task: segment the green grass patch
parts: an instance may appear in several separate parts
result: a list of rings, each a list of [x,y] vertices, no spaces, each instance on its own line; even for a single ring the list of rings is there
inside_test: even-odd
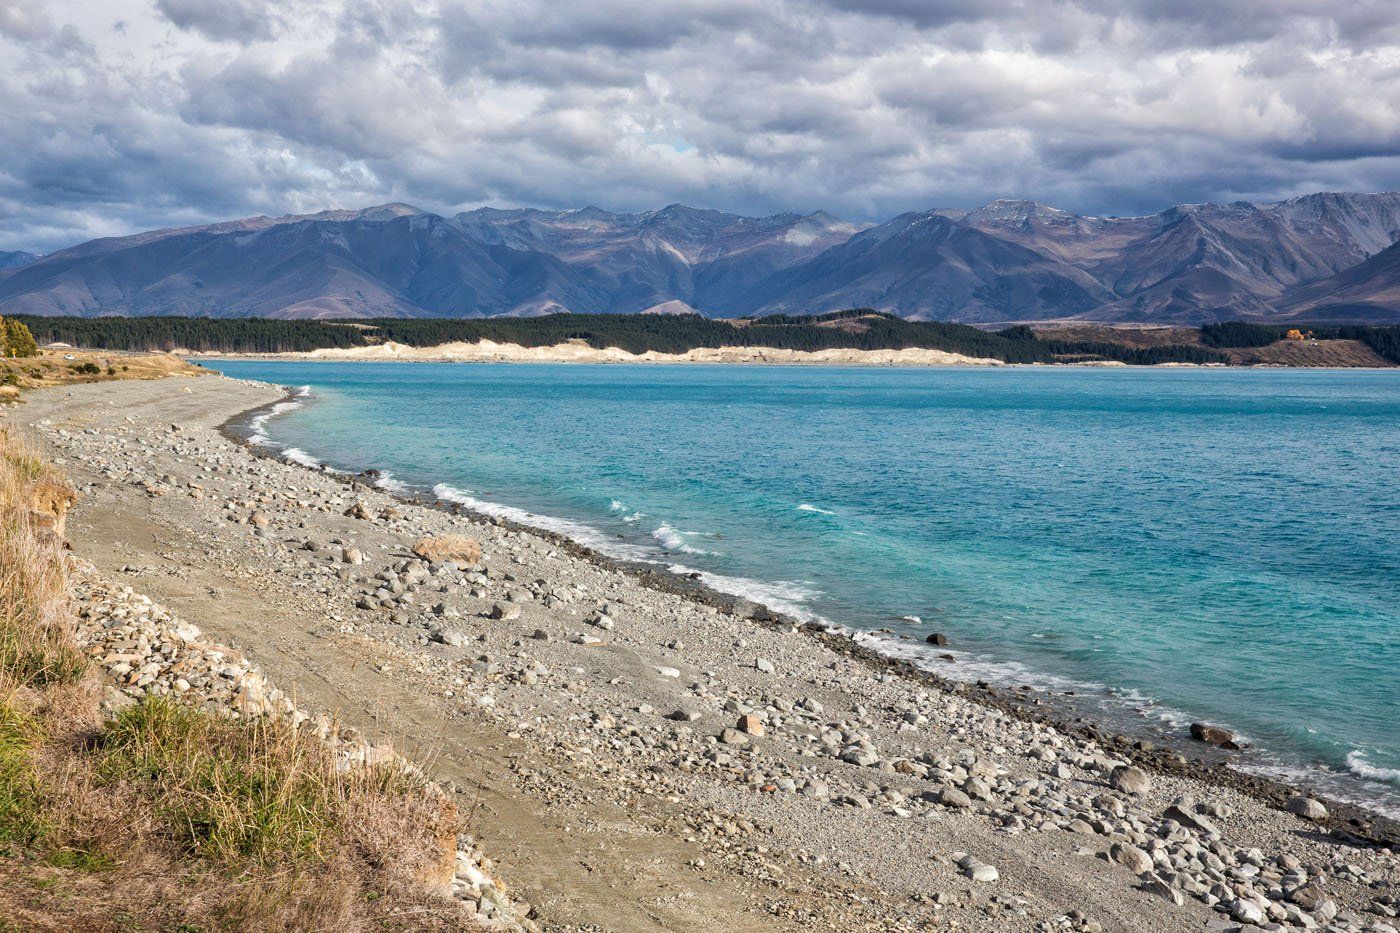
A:
[[[131,783],[148,796],[177,843],[213,860],[233,864],[317,860],[328,850],[336,830],[340,781],[328,750],[283,723],[266,720],[243,721],[220,718],[165,698],[148,698],[125,711],[107,727],[100,740],[102,757],[96,769],[100,781]]]
[[[35,718],[17,707],[12,698],[0,699],[0,843],[21,847],[32,846],[47,834],[49,827],[45,814],[45,798],[43,786],[34,769],[33,752],[44,740],[43,729]]]

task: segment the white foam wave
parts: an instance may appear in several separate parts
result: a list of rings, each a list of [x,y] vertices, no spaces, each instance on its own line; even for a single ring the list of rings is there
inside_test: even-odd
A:
[[[626,504],[616,499],[611,499],[609,507],[609,511],[613,513],[623,512],[626,511]]]
[[[382,470],[373,482],[374,486],[395,495],[405,495],[411,491],[411,486],[395,478],[391,472]]]
[[[1363,775],[1348,768],[1344,773],[1322,766],[1302,766],[1271,760],[1250,762],[1231,763],[1230,766],[1245,772],[1265,776],[1300,788],[1314,788],[1334,799],[1358,805],[1395,820],[1400,820],[1400,806],[1397,801],[1392,782]],[[1384,772],[1392,769],[1376,769]]]
[[[668,568],[671,572],[683,575],[698,574],[699,581],[714,590],[754,601],[805,622],[830,623],[811,609],[809,602],[821,595],[820,591],[812,588],[809,583],[797,581],[763,581],[696,570],[681,564],[672,564]]]
[[[922,624],[923,620],[919,615],[905,615],[900,617],[901,621],[906,621],[917,625]]]
[[[802,503],[796,506],[796,510],[801,511],[825,515],[835,515],[834,511],[824,509],[808,503]]]
[[[260,446],[275,446],[266,432],[266,425],[272,419],[302,406],[298,401],[283,401],[275,404],[266,410],[250,419],[248,426],[250,432],[249,441]]]
[[[1347,770],[1357,776],[1372,780],[1395,784],[1400,784],[1400,769],[1388,768],[1376,766],[1367,761],[1364,752],[1357,750],[1349,753],[1346,757]]]
[[[698,556],[712,554],[712,552],[691,546],[686,539],[703,533],[680,531],[667,523],[663,523],[652,532],[652,537],[669,551]]]
[[[599,530],[580,522],[532,513],[518,508],[478,499],[465,490],[443,483],[433,486],[433,494],[441,499],[460,504],[477,513],[503,518],[524,525],[561,534],[611,557],[628,560],[644,560],[655,557],[655,552],[643,547],[619,541]]]
[[[281,455],[284,459],[312,468],[317,468],[321,465],[320,461],[298,448],[294,447],[288,447],[281,451]]]
[[[307,385],[293,390],[291,399],[276,403],[253,417],[248,421],[249,442],[259,446],[276,446],[266,432],[266,426],[270,420],[301,407],[301,400],[311,396],[311,386]]]

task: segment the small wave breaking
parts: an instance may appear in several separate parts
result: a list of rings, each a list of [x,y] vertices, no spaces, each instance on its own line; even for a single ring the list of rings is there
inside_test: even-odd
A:
[[[714,553],[688,544],[687,538],[703,534],[698,532],[687,532],[678,530],[668,523],[663,523],[652,532],[652,537],[660,543],[666,550],[696,556],[710,555]]]

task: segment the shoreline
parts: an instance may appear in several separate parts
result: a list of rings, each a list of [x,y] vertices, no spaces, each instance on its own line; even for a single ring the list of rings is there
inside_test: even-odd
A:
[[[1181,736],[1134,736],[1132,725],[1109,721],[1108,710],[1090,697],[1081,702],[1033,686],[996,684],[986,679],[966,680],[945,676],[918,663],[857,642],[860,635],[875,637],[875,633],[836,624],[805,620],[763,604],[759,599],[719,589],[700,580],[697,574],[681,573],[654,562],[614,557],[566,534],[442,498],[430,490],[398,490],[374,484],[372,477],[384,474],[373,467],[355,475],[313,458],[314,464],[286,453],[292,449],[270,440],[254,441],[253,421],[286,413],[288,404],[301,405],[306,395],[293,387],[261,382],[286,393],[282,398],[232,415],[218,427],[221,433],[256,456],[273,459],[344,482],[347,486],[371,488],[401,502],[458,515],[467,514],[517,533],[530,535],[567,550],[571,556],[612,571],[628,574],[649,588],[744,617],[752,623],[775,630],[797,631],[828,648],[876,669],[943,692],[957,694],[1028,723],[1053,726],[1059,730],[1113,746],[1116,752],[1154,773],[1185,776],[1241,791],[1281,810],[1288,799],[1303,793],[1324,801],[1331,815],[1328,826],[1370,844],[1400,849],[1400,819],[1381,813],[1367,804],[1333,797],[1323,789],[1230,765],[1234,753]]]
[[[1262,363],[1243,364],[1170,362],[1153,364],[1132,364],[1114,360],[1047,363],[1008,363],[994,359],[966,358],[965,362],[808,359],[688,359],[680,355],[650,358],[645,355],[626,354],[629,358],[605,358],[614,348],[598,352],[601,358],[587,359],[573,355],[508,357],[504,356],[338,356],[315,355],[323,351],[275,353],[239,353],[170,351],[181,359],[199,365],[204,361],[290,361],[306,363],[430,363],[533,364],[596,366],[630,365],[763,366],[826,368],[868,368],[921,370],[947,368],[978,368],[1002,370],[1034,369],[1129,370],[1208,370],[1236,372],[1289,370],[1303,372],[1395,372],[1400,366],[1311,366]],[[860,354],[902,352],[852,350],[841,353]]]
[[[1147,763],[1168,753],[1090,734],[1091,724],[1042,725],[1049,711],[1008,692],[952,684],[837,635],[747,605],[736,615],[715,592],[652,567],[629,568],[557,534],[435,507],[232,440],[229,427],[287,401],[284,389],[228,377],[73,387],[33,395],[7,422],[27,424],[60,458],[82,495],[69,520],[80,555],[245,654],[306,705],[421,753],[471,818],[470,833],[542,929],[818,930],[958,928],[1005,932],[1150,933],[1263,924],[1379,933],[1400,879],[1395,852],[1362,839],[1343,808],[1305,820],[1202,768],[1152,770]],[[475,563],[431,563],[412,554],[420,539],[466,532],[483,547]]]

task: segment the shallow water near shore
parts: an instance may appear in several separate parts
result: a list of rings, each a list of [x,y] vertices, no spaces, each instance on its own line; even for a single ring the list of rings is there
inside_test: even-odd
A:
[[[885,635],[888,650],[916,655],[947,676],[985,677],[1092,695],[1151,731],[1175,734],[1191,719],[1227,724],[1256,746],[1246,763],[1400,814],[1400,742],[1393,716],[1400,697],[1400,380],[1386,372],[1042,369],[867,369],[694,366],[604,366],[226,361],[209,364],[232,376],[310,387],[302,405],[287,404],[256,427],[265,441],[341,469],[386,469],[395,483],[563,532],[613,555],[697,571],[715,588],[746,594],[781,610]],[[949,650],[922,644],[931,631],[949,636]]]

